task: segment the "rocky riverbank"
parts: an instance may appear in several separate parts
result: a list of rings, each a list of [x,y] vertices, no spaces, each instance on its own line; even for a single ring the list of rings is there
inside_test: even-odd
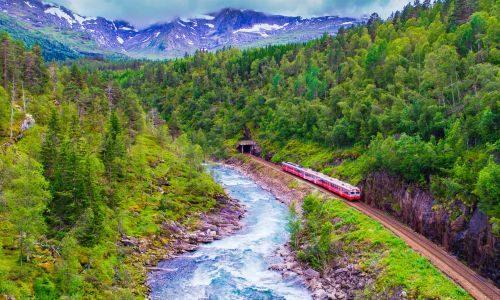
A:
[[[277,171],[263,166],[252,161],[244,162],[237,158],[234,157],[224,162],[225,164],[238,170],[249,177],[264,189],[270,192],[281,202],[289,206],[293,201],[297,202],[299,208],[300,208],[303,198],[314,191],[310,186]]]
[[[311,292],[314,299],[352,299],[362,297],[361,293],[367,287],[371,286],[375,275],[365,273],[357,267],[357,253],[342,253],[336,258],[334,263],[328,266],[319,272],[297,259],[297,252],[292,249],[289,242],[276,250],[276,255],[283,257],[284,263],[271,266],[271,269],[279,271],[284,278],[299,275]],[[282,173],[260,165],[251,161],[245,163],[236,158],[232,158],[224,163],[238,170],[256,182],[262,187],[270,192],[280,201],[288,205],[295,201],[299,209],[305,196],[315,191],[313,188]],[[300,245],[299,248],[305,248],[309,245]]]
[[[189,216],[190,222],[171,221],[165,222],[162,226],[160,234],[148,237],[138,238],[127,236],[123,236],[120,241],[127,256],[126,264],[131,266],[139,272],[135,275],[140,279],[134,280],[147,283],[143,287],[138,287],[139,293],[148,293],[149,287],[146,280],[146,276],[148,272],[158,270],[156,266],[160,261],[174,258],[182,253],[194,251],[203,243],[208,243],[222,238],[240,229],[242,225],[240,221],[243,217],[246,211],[245,207],[236,200],[230,198],[225,195],[218,195],[216,198],[217,204],[214,208],[207,212]]]
[[[270,268],[281,272],[282,276],[286,278],[296,275],[296,274],[302,277],[306,285],[311,290],[314,299],[353,299],[362,297],[361,292],[368,286],[372,286],[374,274],[366,274],[357,268],[355,262],[353,262],[345,256],[339,258],[334,266],[330,266],[321,272],[316,271],[306,264],[297,260],[297,252],[292,250],[291,245],[288,243],[276,250],[276,254],[284,259],[284,263],[271,266]]]

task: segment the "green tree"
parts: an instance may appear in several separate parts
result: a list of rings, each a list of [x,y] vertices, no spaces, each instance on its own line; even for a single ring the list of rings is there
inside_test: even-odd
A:
[[[44,174],[47,179],[52,180],[55,172],[55,166],[57,162],[58,156],[58,151],[61,139],[61,129],[59,121],[59,116],[56,110],[52,110],[49,121],[47,131],[44,136],[42,146],[41,155],[42,163],[44,167]]]
[[[118,177],[122,175],[122,160],[125,156],[125,150],[122,133],[122,129],[116,112],[113,112],[110,117],[109,123],[108,130],[106,134],[101,155],[108,177],[108,181],[111,182]]]
[[[19,248],[21,265],[26,256],[27,262],[31,261],[31,254],[34,248],[36,242],[45,231],[45,225],[43,215],[47,202],[50,197],[47,181],[43,178],[41,165],[32,159],[21,154],[12,153],[15,157],[13,161],[15,170],[10,174],[16,174],[4,191],[8,209],[9,209],[9,218],[19,235]]]
[[[291,244],[294,249],[297,249],[299,246],[299,235],[302,228],[302,221],[297,211],[296,205],[296,201],[292,201],[289,207],[289,215],[288,219],[287,228],[291,236],[290,241],[291,239]]]
[[[500,178],[500,165],[494,162],[491,158],[488,163],[479,173],[474,193],[479,196],[480,200],[480,208],[484,211],[489,215],[494,217],[498,220],[500,220],[500,184],[499,186]]]

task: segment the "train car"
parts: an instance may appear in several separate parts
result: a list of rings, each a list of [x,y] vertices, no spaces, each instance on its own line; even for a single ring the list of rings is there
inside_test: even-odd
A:
[[[302,167],[302,166],[288,162],[282,162],[282,170],[295,175],[333,192],[338,195],[342,197],[351,201],[359,200],[361,195],[360,189],[349,184],[310,169]]]

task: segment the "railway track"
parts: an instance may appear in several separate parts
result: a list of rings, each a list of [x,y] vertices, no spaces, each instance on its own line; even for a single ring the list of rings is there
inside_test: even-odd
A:
[[[267,167],[274,169],[288,176],[298,179],[320,191],[336,198],[371,218],[376,220],[403,240],[413,249],[428,259],[434,265],[445,274],[463,288],[473,297],[480,300],[492,299],[496,300],[500,299],[500,290],[489,280],[483,277],[465,265],[456,258],[448,253],[442,248],[387,214],[362,202],[351,202],[340,198],[333,193],[319,186],[313,184],[289,173],[282,171],[280,167],[272,163],[251,155],[246,156],[256,162]]]

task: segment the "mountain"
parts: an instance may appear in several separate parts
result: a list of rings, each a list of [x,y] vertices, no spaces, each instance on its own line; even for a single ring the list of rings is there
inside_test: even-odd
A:
[[[100,17],[90,17],[82,16],[64,7],[36,0],[0,0],[0,19],[9,19],[10,21],[0,23],[0,30],[6,31],[30,45],[33,41],[25,36],[35,36],[49,44],[65,45],[70,57],[77,55],[122,55],[138,58],[172,58],[182,56],[186,53],[193,53],[200,48],[211,51],[227,47],[247,48],[251,47],[294,42],[303,42],[319,37],[324,33],[335,34],[341,26],[350,26],[363,21],[358,19],[333,16],[310,18],[292,17],[277,15],[270,15],[257,11],[227,8],[217,12],[190,19],[178,18],[170,22],[153,25],[143,29],[138,29],[126,21],[118,20],[110,20]],[[60,55],[45,53],[46,57],[59,57]]]

